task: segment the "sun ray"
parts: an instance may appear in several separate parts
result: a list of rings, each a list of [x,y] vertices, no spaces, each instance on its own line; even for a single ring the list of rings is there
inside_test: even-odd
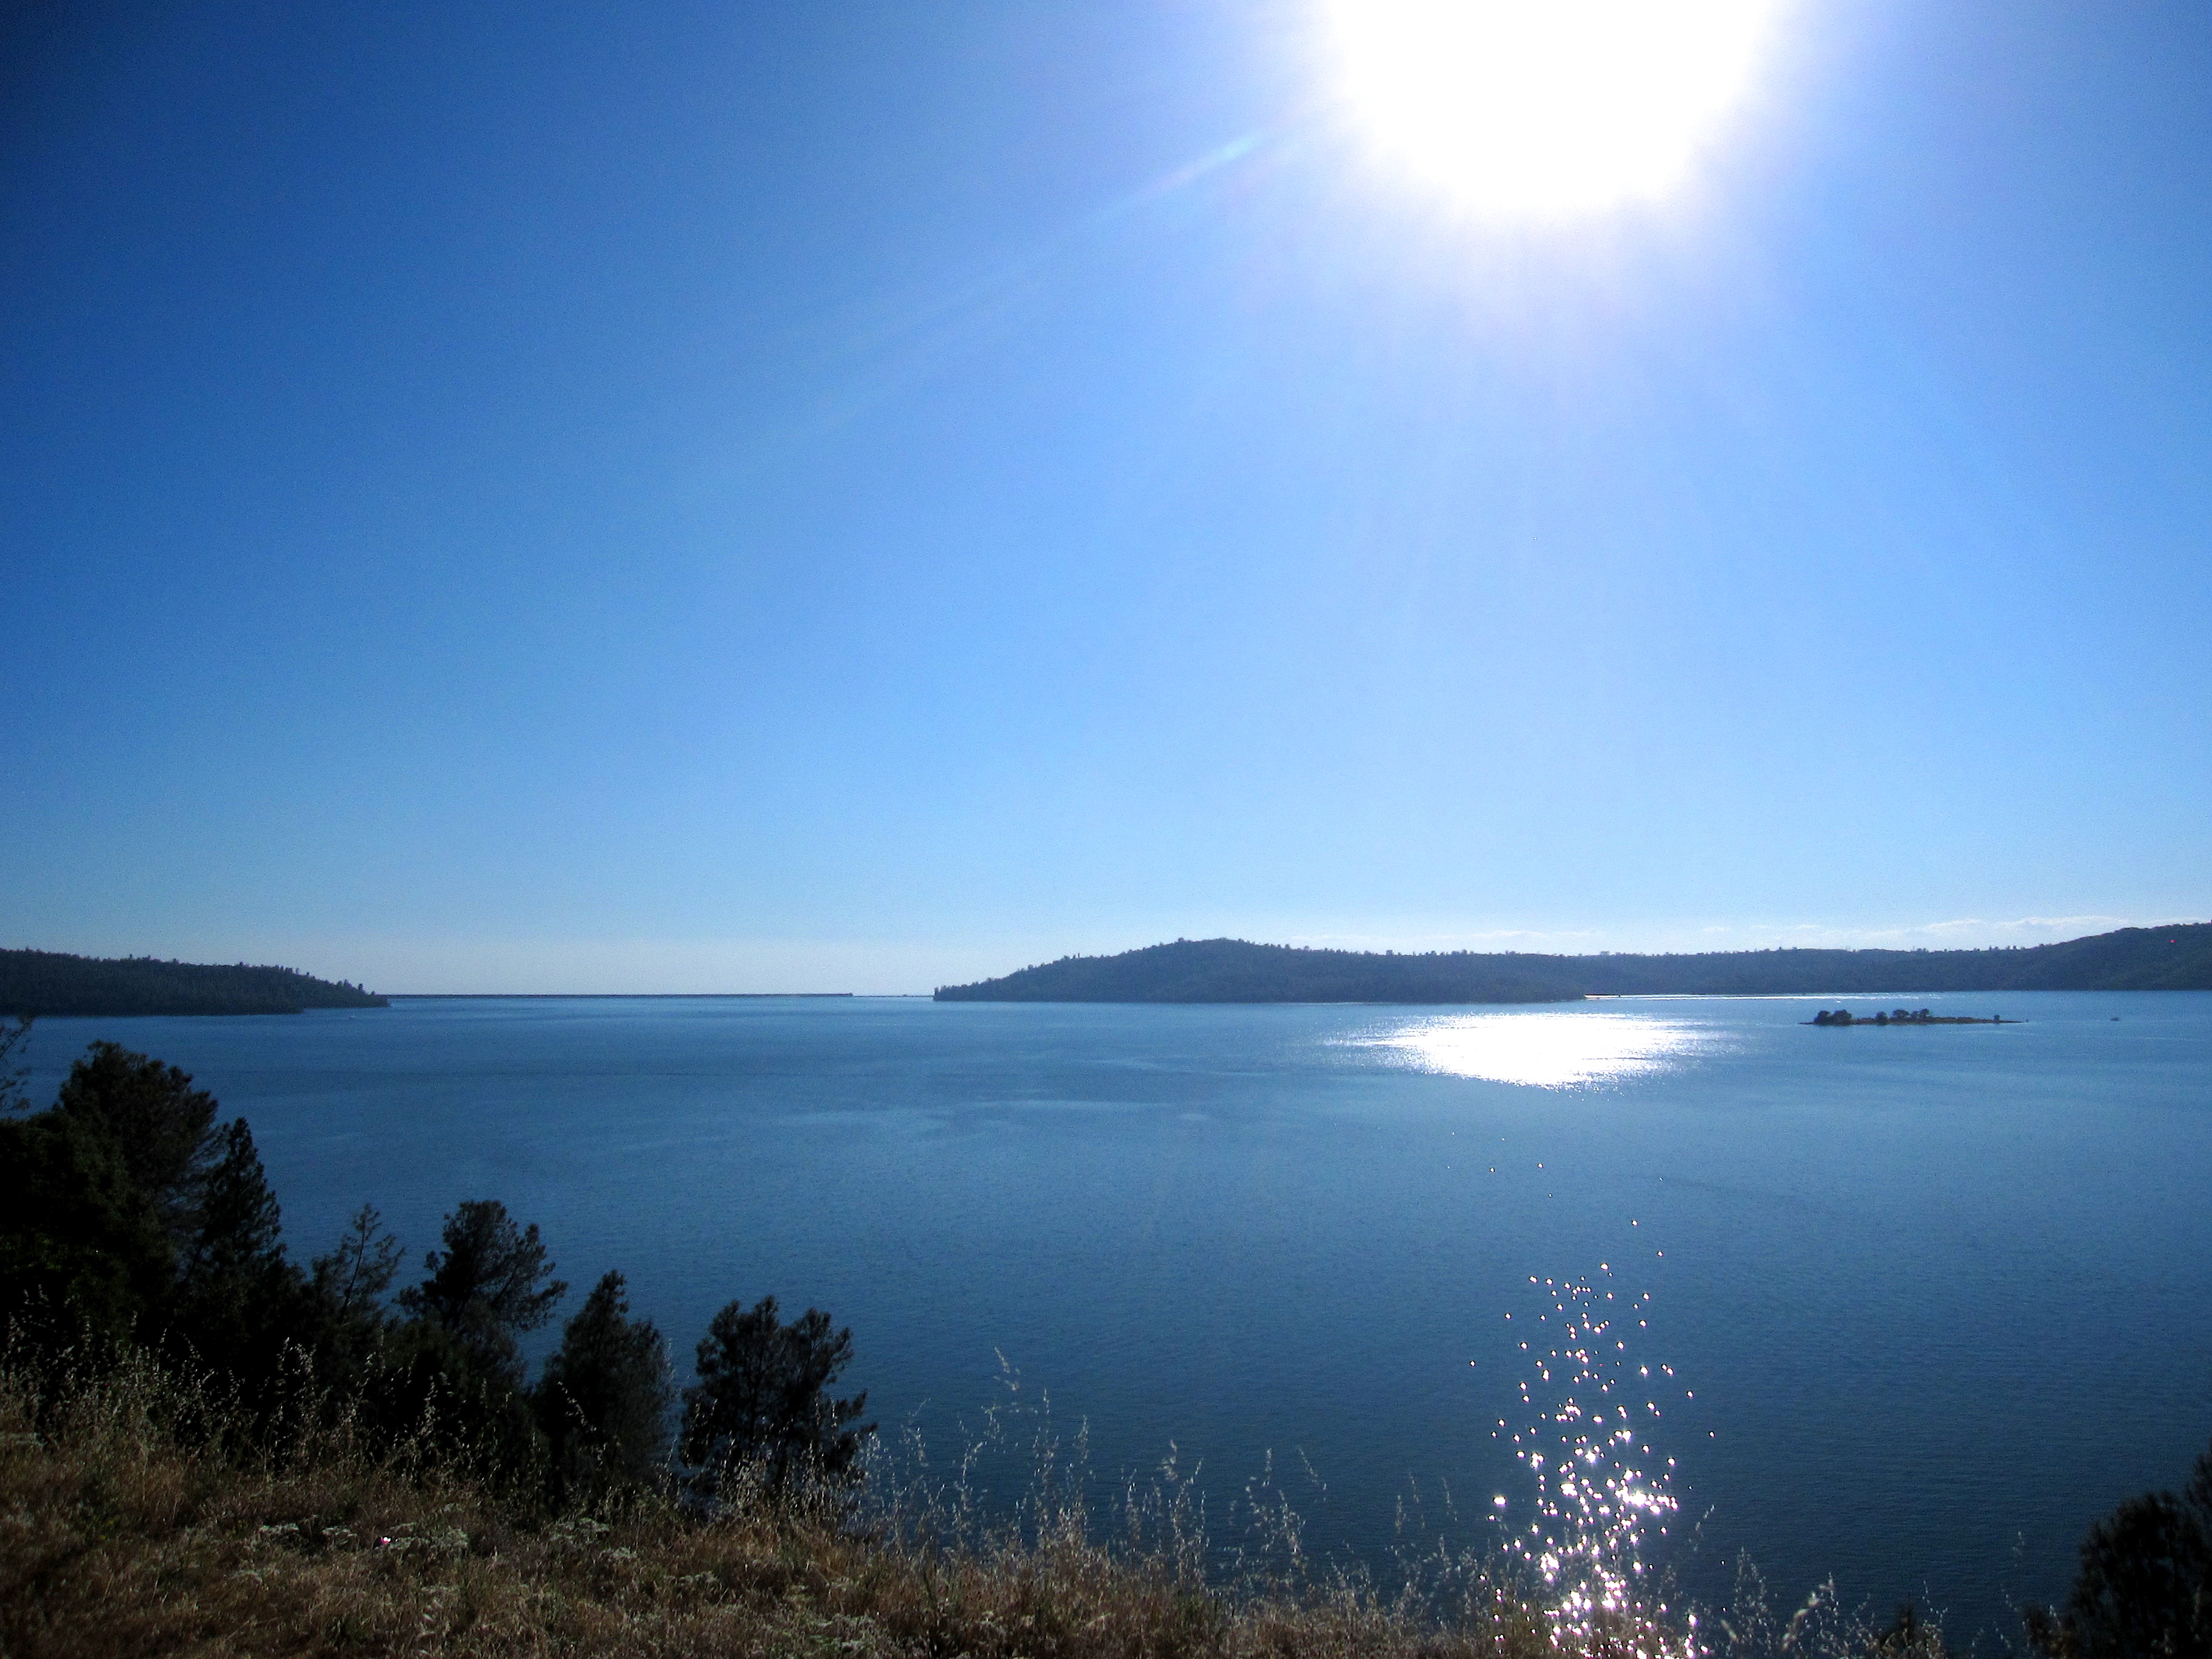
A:
[[[1565,218],[1664,196],[1680,184],[1751,85],[1780,0],[1325,0],[1330,41],[1345,106],[1378,152],[1395,166],[1487,217]]]

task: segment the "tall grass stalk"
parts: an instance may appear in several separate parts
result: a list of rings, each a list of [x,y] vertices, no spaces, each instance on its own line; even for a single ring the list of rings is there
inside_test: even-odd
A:
[[[1650,1656],[1682,1651],[1683,1632],[1626,1623],[1564,1627],[1502,1557],[1410,1541],[1389,1583],[1308,1555],[1292,1506],[1267,1475],[1248,1489],[1231,1546],[1211,1543],[1196,1472],[1171,1455],[1094,1511],[1085,1436],[1060,1437],[1044,1398],[1031,1404],[1016,1381],[941,1473],[917,1433],[890,1437],[861,1483],[727,1481],[711,1510],[684,1501],[674,1482],[556,1513],[486,1477],[482,1463],[431,1430],[374,1437],[297,1362],[280,1400],[243,1402],[210,1375],[165,1365],[137,1351],[82,1352],[42,1361],[0,1350],[0,1653],[10,1659],[125,1659],[133,1655],[787,1656],[789,1659],[1530,1659],[1555,1655]],[[1802,1619],[1744,1629],[1735,1655],[1841,1652]]]

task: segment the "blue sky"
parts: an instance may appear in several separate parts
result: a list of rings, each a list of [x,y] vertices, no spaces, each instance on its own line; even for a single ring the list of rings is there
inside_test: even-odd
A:
[[[1674,196],[1566,222],[1480,221],[1382,165],[1346,123],[1314,3],[533,4],[53,7],[9,24],[0,146],[0,551],[6,580],[0,934],[41,948],[280,961],[392,989],[924,989],[1060,955],[1210,934],[1420,949],[2022,942],[2212,912],[2212,14],[2197,3],[1794,0],[1742,104]]]

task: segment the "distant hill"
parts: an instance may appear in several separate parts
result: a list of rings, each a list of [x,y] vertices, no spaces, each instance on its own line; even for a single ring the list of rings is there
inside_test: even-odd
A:
[[[1674,955],[1561,956],[1516,953],[1375,954],[1253,944],[1239,940],[1177,941],[1103,957],[1071,957],[972,985],[939,988],[934,996],[943,1001],[1513,1003],[1574,1000],[1593,994],[1738,994],[2086,990],[2212,989],[2212,923],[2128,929],[2052,945],[1967,951],[1794,950]]]
[[[1309,1002],[1519,1003],[1570,1000],[1583,994],[1574,980],[1554,970],[1566,958],[1462,953],[1393,956],[1215,940],[1165,943],[1107,957],[1072,957],[971,986],[940,988],[933,994],[938,1000],[1139,1002]]]
[[[285,967],[196,964],[143,957],[102,959],[31,950],[0,950],[0,1015],[117,1016],[296,1013],[309,1008],[383,1008],[389,1000],[349,983],[326,981]]]

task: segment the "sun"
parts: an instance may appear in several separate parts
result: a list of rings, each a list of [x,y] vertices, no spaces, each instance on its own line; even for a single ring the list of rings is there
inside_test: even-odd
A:
[[[1346,109],[1366,137],[1394,164],[1486,217],[1570,218],[1665,196],[1683,180],[1751,85],[1781,0],[1322,0],[1330,52]]]

